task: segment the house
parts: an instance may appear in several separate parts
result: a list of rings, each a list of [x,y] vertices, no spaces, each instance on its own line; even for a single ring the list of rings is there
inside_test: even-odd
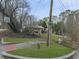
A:
[[[33,33],[38,33],[40,35],[42,31],[44,28],[43,27],[38,25],[39,26],[31,27],[32,30],[33,28]]]

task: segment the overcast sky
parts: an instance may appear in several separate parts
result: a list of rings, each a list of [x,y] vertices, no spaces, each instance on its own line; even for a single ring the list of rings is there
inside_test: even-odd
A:
[[[31,8],[31,10],[30,14],[32,14],[36,16],[36,17],[40,19],[41,18],[45,18],[43,17],[49,16],[49,11],[50,7],[49,9],[50,4],[50,0],[28,0]],[[79,0],[54,0],[53,5],[53,15],[54,15],[58,16],[60,12],[61,12],[67,9],[74,10],[79,9]]]

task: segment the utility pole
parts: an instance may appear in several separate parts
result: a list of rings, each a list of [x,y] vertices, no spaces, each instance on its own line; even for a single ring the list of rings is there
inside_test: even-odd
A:
[[[53,0],[50,0],[50,9],[49,18],[48,29],[48,35],[47,42],[47,46],[51,47],[50,46],[50,42],[52,30],[51,25],[51,23],[52,19],[51,21],[52,17],[52,11],[53,7],[52,9],[53,5]]]

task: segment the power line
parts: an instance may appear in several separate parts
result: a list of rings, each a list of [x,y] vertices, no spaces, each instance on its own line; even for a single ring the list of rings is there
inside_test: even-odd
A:
[[[67,10],[66,9],[66,7],[61,0],[59,0],[60,4],[62,5],[62,9],[64,10],[61,11]]]
[[[59,0],[58,0],[58,4],[60,5],[58,5],[61,11],[62,11],[63,7],[62,9],[62,5]]]

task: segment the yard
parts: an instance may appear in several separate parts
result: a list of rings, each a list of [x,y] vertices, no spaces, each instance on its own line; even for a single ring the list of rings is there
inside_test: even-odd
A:
[[[37,41],[41,40],[41,38],[15,38],[11,37],[7,37],[3,40],[6,42],[18,43],[19,42],[25,42],[34,41],[32,42]],[[52,33],[51,40],[53,41],[57,41],[59,37],[59,35],[53,34]],[[47,34],[41,34],[40,36],[46,40],[47,38]]]
[[[54,41],[58,41],[59,36],[60,37],[63,38],[63,36],[54,34],[51,35],[51,40]],[[43,38],[47,39],[48,35],[46,34],[41,34],[40,36]]]
[[[73,49],[66,47],[65,47],[62,45],[56,44],[58,43],[54,43],[50,45],[50,48],[45,45],[47,44],[40,44],[40,49],[36,46],[38,45],[33,45],[33,46],[29,48],[17,49],[18,50],[7,52],[14,55],[16,55],[28,57],[43,58],[50,58],[62,56],[67,54],[73,51]],[[7,39],[6,37],[4,41],[7,42],[30,42],[31,41],[32,42],[39,41],[41,38],[15,38],[7,37]],[[57,41],[60,36],[58,35],[52,34],[51,39],[53,41]],[[41,34],[41,37],[43,38],[47,38],[47,34]],[[61,37],[62,37],[62,36],[61,35]]]
[[[62,56],[67,54],[71,52],[72,52],[73,49],[62,46],[63,45],[59,45],[55,43],[54,44],[49,47],[51,48],[48,47],[44,44],[42,44],[40,50],[39,47],[38,49],[36,45],[31,47],[32,48],[28,48],[20,49],[13,51],[7,53],[9,53],[15,55],[24,56],[25,57],[29,57],[42,58],[52,58]]]
[[[6,42],[18,43],[23,42],[30,42],[30,41],[34,42],[40,40],[39,38],[15,38],[11,37],[7,37],[3,40]]]

